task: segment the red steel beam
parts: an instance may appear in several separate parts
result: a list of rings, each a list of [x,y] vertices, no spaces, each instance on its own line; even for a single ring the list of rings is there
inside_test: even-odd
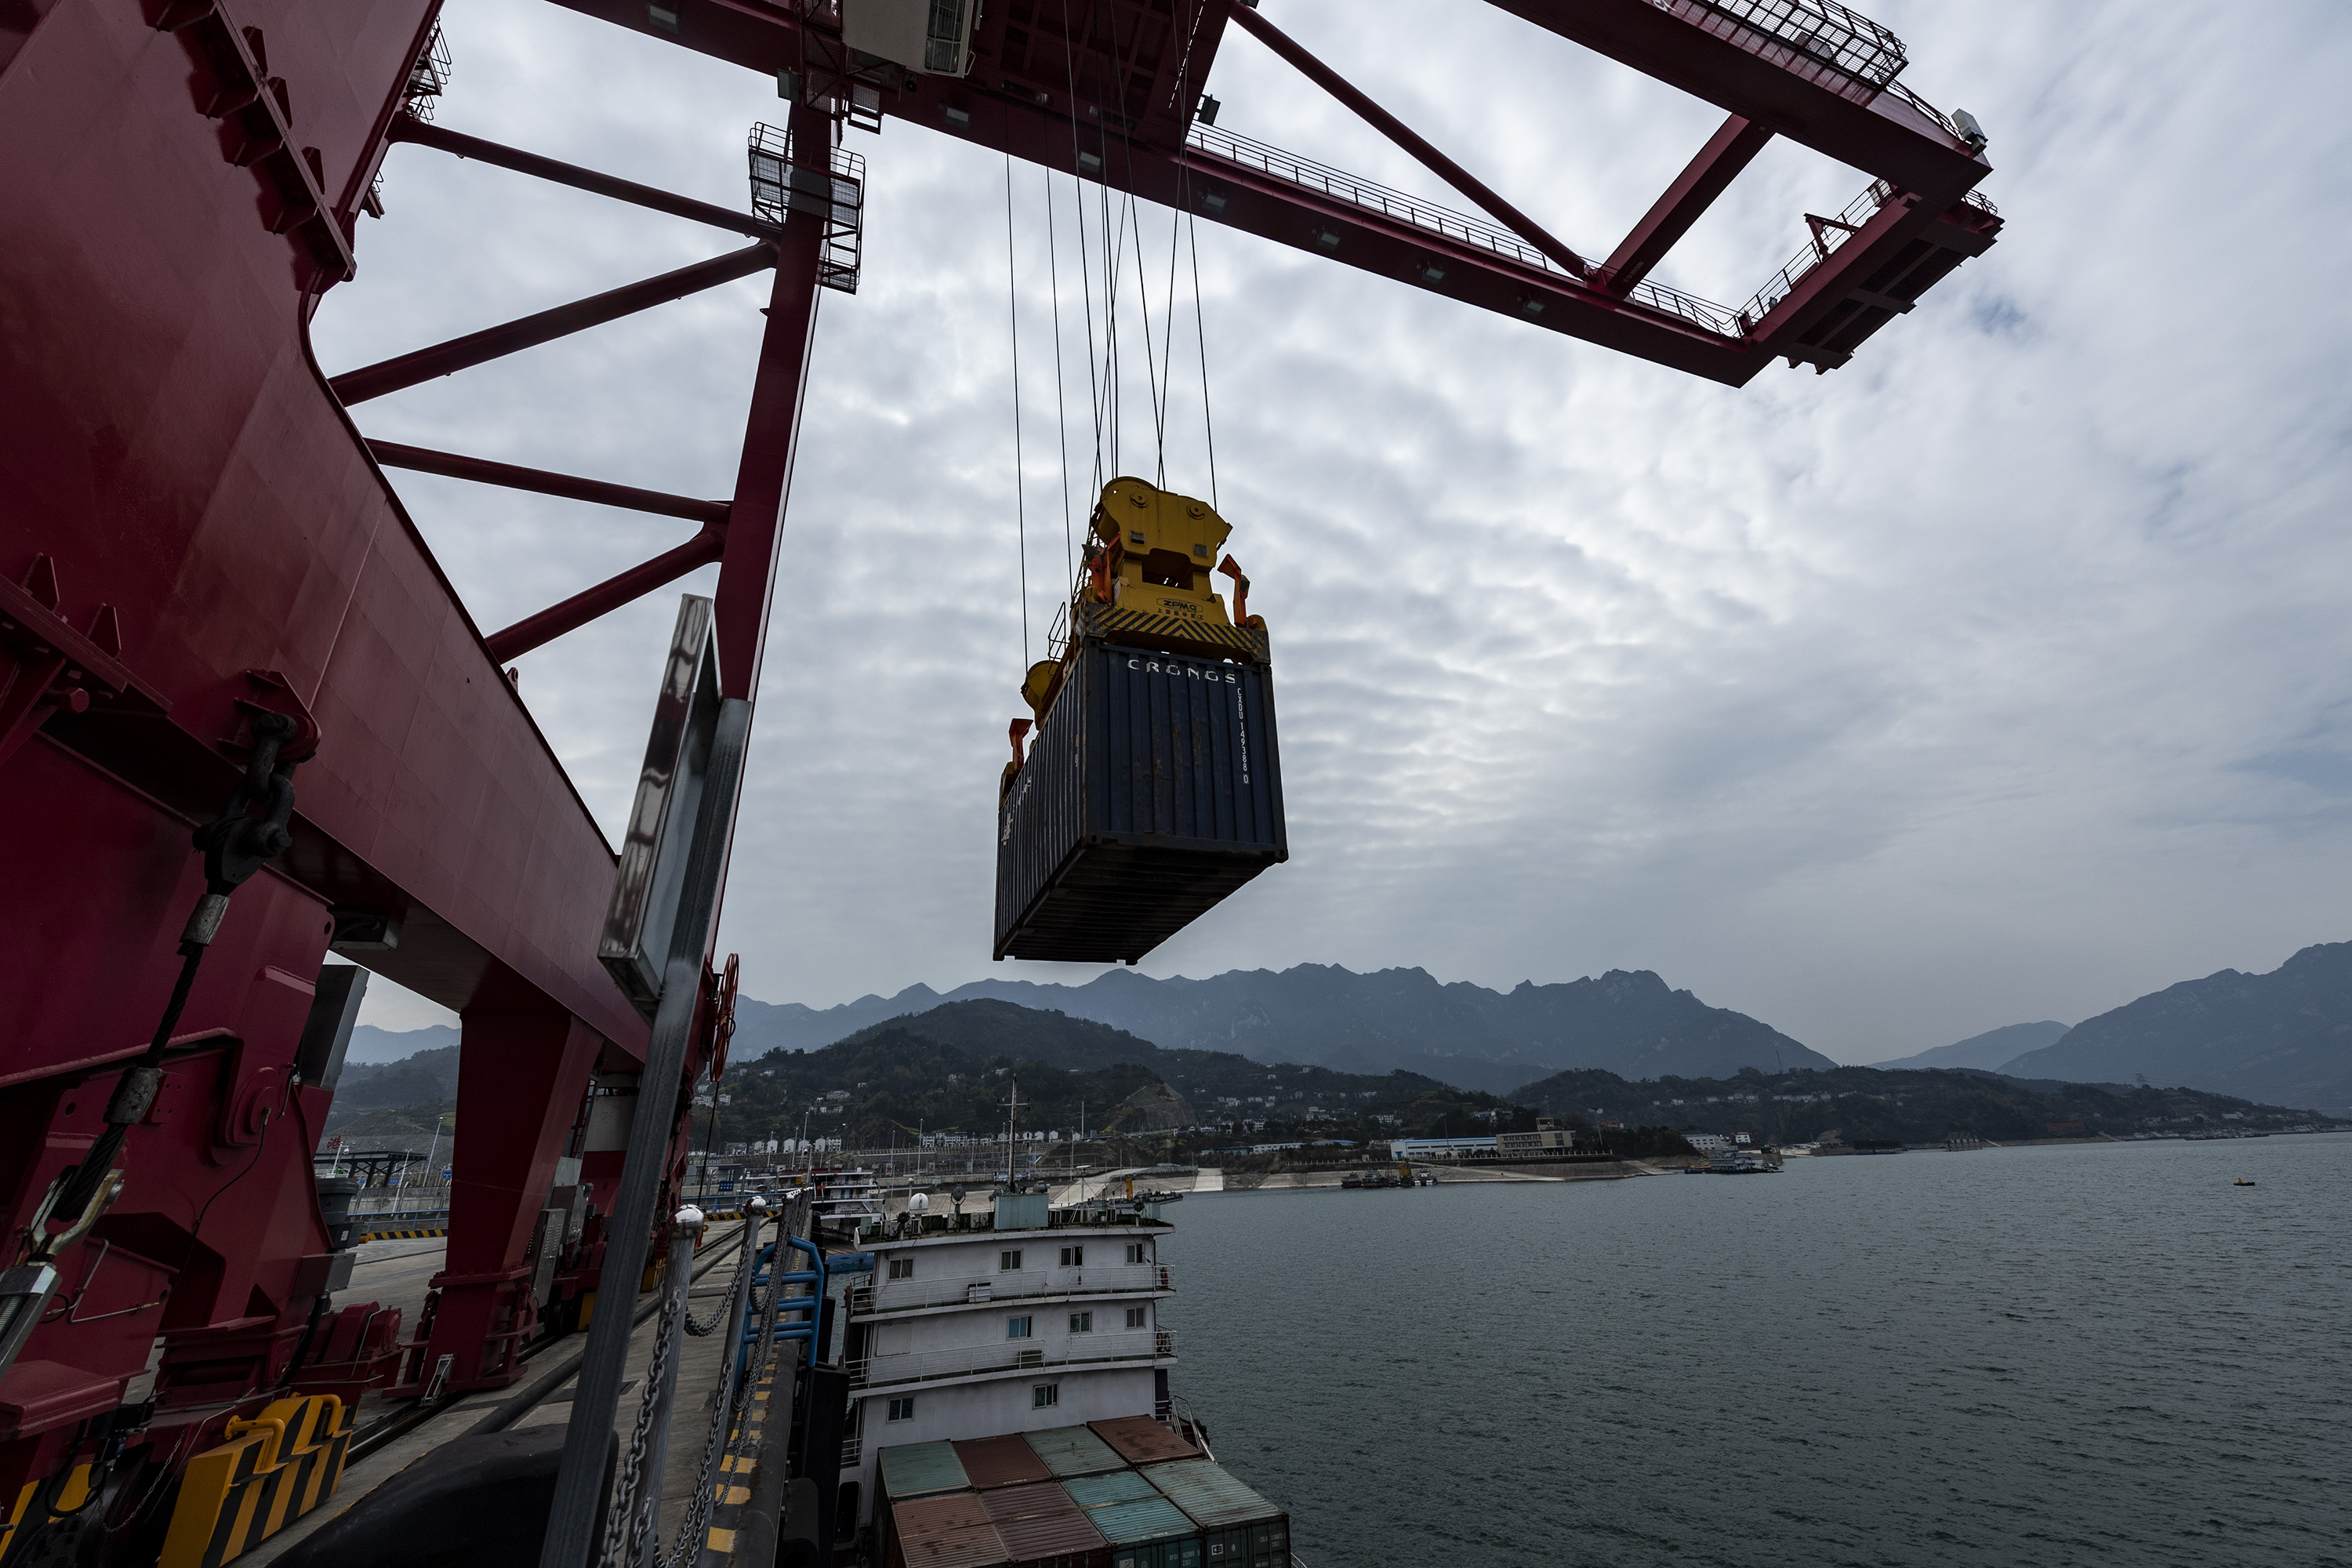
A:
[[[1898,93],[1807,79],[1749,46],[1757,35],[1729,23],[1725,12],[1695,0],[1488,0],[1501,9],[1843,163],[1923,195],[1940,212],[1991,172],[1981,156]]]
[[[824,224],[816,215],[793,210],[777,247],[777,265],[751,404],[714,609],[721,695],[750,700],[756,691],[767,628],[814,326]],[[796,150],[831,149],[835,129],[829,114],[797,103],[790,110],[791,142]]]
[[[1228,0],[1228,14],[1294,67],[1471,200],[1579,279],[1589,275],[1589,263],[1406,126],[1260,15],[1246,0]]]
[[[776,226],[760,218],[459,132],[404,114],[392,123],[387,138],[390,142],[413,143],[621,201],[760,239],[772,240],[780,232]]]
[[[691,521],[709,525],[724,525],[730,517],[728,501],[704,500],[384,441],[370,440],[367,444],[380,465]]]
[[[702,262],[336,376],[329,384],[346,407],[743,278],[773,264],[773,247],[764,242]]]
[[[1728,117],[1602,266],[1601,287],[1621,295],[1629,290],[1653,268],[1772,138],[1771,130],[1736,114]]]
[[[488,637],[485,642],[493,660],[501,665],[721,558],[728,539],[726,528],[709,525],[687,542]]]

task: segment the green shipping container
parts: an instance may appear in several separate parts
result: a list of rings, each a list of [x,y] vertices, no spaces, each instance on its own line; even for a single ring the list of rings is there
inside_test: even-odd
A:
[[[889,1447],[879,1450],[879,1464],[884,1494],[895,1500],[970,1489],[971,1482],[950,1441]]]
[[[1286,1513],[1212,1461],[1201,1459],[1150,1466],[1140,1473],[1202,1530],[1205,1568],[1288,1568],[1289,1548]]]
[[[1197,1526],[1164,1498],[1156,1497],[1110,1504],[1086,1510],[1088,1521],[1111,1543],[1111,1568],[1203,1568],[1202,1545]]]
[[[1162,1495],[1146,1477],[1133,1470],[1120,1470],[1099,1475],[1074,1478],[1061,1484],[1071,1500],[1083,1509],[1092,1509],[1113,1504],[1157,1498]]]
[[[1086,1426],[1070,1426],[1025,1433],[1027,1442],[1055,1477],[1064,1479],[1126,1468],[1126,1462],[1107,1444]]]

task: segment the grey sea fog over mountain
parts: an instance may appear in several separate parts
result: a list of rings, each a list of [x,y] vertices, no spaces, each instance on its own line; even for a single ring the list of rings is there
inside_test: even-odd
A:
[[[2352,1132],[2229,1142],[2156,1142],[1790,1161],[1781,1175],[1746,1181],[1685,1178],[1199,1197],[1169,1211],[1176,1231],[1160,1245],[1181,1289],[1161,1311],[1183,1349],[1172,1385],[1206,1424],[1220,1460],[1291,1511],[1297,1553],[1315,1568],[1421,1562],[1499,1568],[2311,1568],[2352,1563],[2352,1516],[2342,1505],[2352,1369],[2342,1305],[2352,1290]],[[1402,1289],[1335,1288],[1370,1268],[1403,1278]]]

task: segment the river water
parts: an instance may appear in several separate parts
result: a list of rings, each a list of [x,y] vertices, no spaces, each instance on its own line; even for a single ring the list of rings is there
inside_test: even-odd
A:
[[[1159,1255],[1179,1271],[1162,1321],[1181,1330],[1175,1377],[1230,1469],[1292,1511],[1295,1549],[1310,1568],[1373,1568],[1391,1563],[1699,1568],[1704,1565],[2352,1564],[2352,1133],[2215,1142],[2054,1147],[1789,1161],[1783,1174],[1202,1196],[1183,1202]]]

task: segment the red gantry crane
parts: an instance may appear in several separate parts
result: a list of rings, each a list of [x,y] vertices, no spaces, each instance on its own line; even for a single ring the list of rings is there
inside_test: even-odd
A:
[[[683,1161],[681,1087],[722,1068],[730,990],[711,946],[770,608],[817,289],[856,287],[864,175],[845,132],[914,124],[1579,340],[1735,386],[1775,359],[1827,372],[1999,234],[1978,127],[1909,91],[1902,41],[1832,0],[1495,0],[1514,16],[1717,106],[1727,118],[1637,225],[1605,254],[1563,242],[1389,112],[1247,0],[566,0],[556,3],[773,78],[788,123],[752,135],[751,211],[732,211],[472,137],[428,117],[446,76],[434,0],[24,0],[0,9],[0,798],[7,823],[0,923],[0,1541],[46,1560],[152,1563],[173,1539],[219,1563],[317,1500],[256,1510],[247,1491],[340,1463],[364,1391],[434,1400],[515,1380],[520,1345],[568,1327],[600,1277],[637,1281]],[[718,500],[368,440],[367,400],[761,272],[769,289],[736,476]],[[354,268],[384,157],[401,144],[467,157],[711,228],[740,242],[710,260],[331,377],[310,353],[310,318]],[[331,952],[456,1011],[463,1025],[446,1258],[419,1320],[329,1300],[349,1274],[348,1226],[318,1203],[311,1163],[363,987]],[[681,633],[628,844],[608,846],[507,676],[517,657],[714,563],[718,590]],[[680,543],[508,627],[478,626],[433,558],[391,479],[410,469],[627,508],[692,526]],[[1869,184],[1736,307],[1704,302],[1656,280],[1672,246],[1774,136],[1861,170]],[[1202,89],[1227,46],[1268,48],[1423,163],[1473,211],[1450,211],[1219,128]],[[609,925],[617,872],[676,899],[643,929]],[[608,1423],[618,1380],[590,1367],[577,1424]],[[671,785],[691,775],[701,802],[663,843]],[[559,1512],[551,1563],[585,1555]]]

